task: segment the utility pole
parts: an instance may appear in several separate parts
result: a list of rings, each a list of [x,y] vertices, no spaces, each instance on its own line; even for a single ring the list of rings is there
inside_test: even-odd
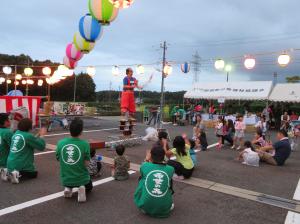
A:
[[[201,65],[201,58],[198,53],[196,50],[196,52],[193,56],[192,54],[193,60],[192,62],[194,74],[193,81],[193,83],[195,83],[199,82],[199,75],[201,71],[200,69]]]
[[[161,44],[161,48],[163,48],[163,52],[162,65],[162,76],[161,87],[161,91],[160,108],[160,128],[162,128],[163,116],[164,97],[164,81],[165,77],[164,70],[166,63],[166,56],[167,44],[165,40],[162,46]]]
[[[273,75],[274,85],[278,84],[277,83],[277,79],[278,75],[277,72],[274,72]]]
[[[111,106],[111,102],[112,88],[112,83],[110,80],[109,87],[109,103]]]

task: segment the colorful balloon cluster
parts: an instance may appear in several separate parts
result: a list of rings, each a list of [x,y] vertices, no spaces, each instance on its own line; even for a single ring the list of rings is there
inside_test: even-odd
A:
[[[128,8],[133,2],[133,0],[89,0],[88,3],[89,13],[82,17],[79,22],[79,30],[75,33],[73,38],[73,42],[68,44],[66,48],[66,55],[63,60],[64,65],[70,69],[74,69],[77,65],[79,60],[86,54],[92,51],[95,45],[97,40],[101,38],[103,31],[103,26],[108,25],[118,17],[119,8]]]

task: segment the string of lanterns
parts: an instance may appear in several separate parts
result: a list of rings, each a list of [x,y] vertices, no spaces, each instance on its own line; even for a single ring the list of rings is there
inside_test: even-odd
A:
[[[78,62],[84,55],[83,51],[78,50],[74,42],[67,45],[66,51],[66,55],[64,59],[64,65],[61,65],[54,71],[51,77],[52,71],[50,67],[43,67],[42,70],[43,75],[46,75],[45,80],[47,84],[52,85],[64,79],[69,76],[72,76],[74,71],[71,68],[76,66]],[[30,78],[33,74],[33,69],[29,67],[25,67],[23,73],[27,80],[22,80],[23,76],[20,74],[15,74],[14,79],[14,85],[24,84],[33,85],[34,81]],[[164,68],[164,73],[167,75],[171,74],[173,69],[171,65],[180,64],[180,68],[183,73],[189,73],[191,68],[191,63],[187,62],[182,63],[174,62],[168,62]],[[232,66],[230,63],[226,63],[224,59],[218,58],[220,59],[215,60],[214,65],[215,69],[228,72],[232,70]],[[291,62],[291,56],[286,52],[278,55],[277,62],[281,68],[287,67]],[[244,57],[243,66],[248,70],[254,69],[257,63],[257,62],[254,56],[249,55]],[[12,79],[7,76],[13,73],[12,67],[8,66],[3,66],[2,71],[8,78],[0,77],[0,84],[2,84],[6,81],[7,85],[12,83]],[[96,67],[102,67],[100,66],[87,66],[86,69],[87,74],[93,78],[96,74]],[[144,66],[140,64],[136,64],[136,72],[139,74],[144,74],[145,70]],[[112,74],[115,76],[119,75],[120,71],[120,66],[114,65],[112,69]],[[42,86],[44,82],[41,78],[37,82],[38,86]],[[96,38],[96,36],[90,35],[91,38]],[[34,67],[42,67],[40,66],[31,66]],[[147,65],[155,65],[153,63]],[[126,64],[121,66],[127,66]]]

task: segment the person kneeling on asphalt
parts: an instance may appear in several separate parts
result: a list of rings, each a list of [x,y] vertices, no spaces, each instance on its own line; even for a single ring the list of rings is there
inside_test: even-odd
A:
[[[280,140],[273,145],[263,147],[256,150],[257,154],[258,153],[261,160],[271,165],[278,166],[283,166],[285,162],[289,157],[291,153],[291,146],[289,141],[287,132],[284,130],[280,130],[277,134],[277,139]],[[270,151],[272,150],[276,151],[274,156],[273,156],[269,153],[266,151]]]
[[[43,138],[46,132],[46,129],[40,129],[39,133],[35,136],[30,132],[32,129],[32,120],[27,118],[23,118],[18,124],[18,129],[12,137],[9,155],[7,161],[7,169],[10,174],[9,178],[13,184],[19,184],[19,177],[21,180],[28,179],[36,178],[38,174],[35,168],[34,161],[34,150],[44,151],[46,144]]]
[[[0,168],[1,178],[3,181],[7,181],[8,179],[7,160],[9,154],[11,142],[11,139],[13,135],[13,133],[10,128],[10,123],[8,114],[4,113],[1,113],[0,116],[0,140],[1,138],[0,145]]]
[[[172,188],[172,177],[174,173],[174,168],[164,163],[165,153],[164,149],[160,145],[155,144],[152,148],[150,154],[149,162],[143,163],[140,169],[141,178],[139,179],[139,183],[134,195],[134,201],[136,206],[144,213],[153,217],[160,218],[165,218],[169,216],[174,207],[173,200],[172,196],[174,192]]]
[[[72,188],[78,188],[78,202],[86,202],[86,192],[90,192],[92,190],[93,186],[87,167],[88,167],[90,159],[90,146],[88,142],[84,140],[80,139],[83,129],[83,122],[80,118],[75,118],[70,125],[70,131],[71,137],[60,140],[57,145],[56,154],[57,159],[60,163],[60,177],[62,185],[65,187],[64,192],[64,198],[72,198]]]

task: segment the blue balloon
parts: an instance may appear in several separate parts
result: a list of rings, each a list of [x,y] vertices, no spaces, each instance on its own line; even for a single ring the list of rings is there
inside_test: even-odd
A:
[[[186,62],[182,64],[181,67],[181,71],[184,73],[188,73],[190,70],[190,64],[187,62]]]
[[[103,29],[100,23],[89,14],[87,14],[80,19],[79,24],[79,31],[81,35],[85,40],[90,42],[94,42],[101,37]]]

